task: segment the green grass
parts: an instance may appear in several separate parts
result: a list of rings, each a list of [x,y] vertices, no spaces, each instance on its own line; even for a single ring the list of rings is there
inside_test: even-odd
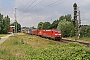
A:
[[[83,37],[79,39],[76,40],[78,40],[86,41],[90,42],[90,37]],[[67,37],[67,39],[74,40],[76,38],[74,37]]]
[[[86,60],[84,59],[89,60],[90,58],[90,48],[88,48],[80,44],[76,43],[63,44],[56,41],[51,40],[47,39],[32,35],[23,34],[19,34],[16,36],[12,36],[8,39],[2,44],[0,46],[0,59],[7,60],[71,60],[69,59],[74,60]]]
[[[90,41],[90,37],[83,37],[81,38],[79,39],[81,40]]]
[[[0,34],[0,37],[7,36],[9,34]]]
[[[2,37],[9,35],[7,34],[0,34],[0,40],[1,38]]]

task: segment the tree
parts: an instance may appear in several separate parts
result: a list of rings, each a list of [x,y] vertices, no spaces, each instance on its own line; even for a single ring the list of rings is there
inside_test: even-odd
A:
[[[43,29],[43,22],[40,22],[38,25],[38,29]]]
[[[66,21],[72,22],[70,21],[72,21],[71,17],[72,19],[71,14],[68,14],[66,15],[65,16]]]
[[[60,21],[57,27],[57,29],[62,31],[63,37],[67,37],[72,36],[70,37],[74,36],[74,26],[72,22],[66,21],[66,19],[65,19],[61,21]]]
[[[4,18],[2,14],[0,14],[0,32],[1,34],[5,34],[9,32],[10,23],[10,19],[8,15],[5,17]]]
[[[3,20],[3,31],[1,32],[5,33],[8,33],[9,31],[10,23],[10,19],[7,14],[7,18],[6,16]]]
[[[43,29],[50,29],[51,25],[50,22],[44,22],[43,25]]]
[[[3,16],[0,12],[0,33],[2,33],[3,23]]]
[[[33,26],[29,28],[30,30],[34,29],[38,29]]]
[[[60,16],[59,21],[63,20],[64,19],[66,18],[64,16]]]
[[[82,27],[80,34],[80,37],[90,37],[90,26],[88,26],[84,28]]]
[[[64,16],[60,16],[59,21],[66,19],[66,21],[72,22],[70,21],[72,21],[71,17],[72,19],[71,14],[68,14]]]
[[[55,20],[51,25],[51,29],[56,29],[58,25],[59,21],[60,20]]]
[[[21,30],[21,25],[17,22],[15,22],[11,24],[11,26],[15,26],[16,27],[17,24],[17,33],[18,32],[22,31]],[[15,29],[16,29],[16,28],[15,28]]]

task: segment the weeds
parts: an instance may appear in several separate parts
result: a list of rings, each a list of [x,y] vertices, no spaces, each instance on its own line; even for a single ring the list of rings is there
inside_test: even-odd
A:
[[[35,36],[29,35],[19,35],[16,37],[13,36],[11,37],[7,40],[1,45],[0,46],[0,59],[7,60],[90,60],[90,48],[84,47],[83,45],[76,43],[63,44],[61,45],[54,41],[50,40],[49,40]]]
[[[24,42],[22,38],[21,40],[21,44],[24,44]]]

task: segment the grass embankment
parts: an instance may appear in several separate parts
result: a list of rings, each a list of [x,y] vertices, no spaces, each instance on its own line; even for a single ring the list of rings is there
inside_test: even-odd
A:
[[[0,34],[0,37],[6,36],[10,34]]]
[[[7,60],[86,60],[84,59],[89,60],[90,58],[90,48],[88,48],[82,45],[77,43],[61,44],[59,42],[50,40],[36,36],[31,35],[21,34],[19,35],[18,33],[18,36],[12,36],[2,44],[0,46],[0,59]]]
[[[7,34],[0,34],[0,40],[1,38],[2,37],[9,35]]]
[[[90,43],[90,37],[84,37],[80,38],[80,40],[89,41]]]
[[[78,40],[90,42],[90,37],[83,37],[79,39],[76,40]],[[65,39],[75,40],[75,37],[68,37]]]

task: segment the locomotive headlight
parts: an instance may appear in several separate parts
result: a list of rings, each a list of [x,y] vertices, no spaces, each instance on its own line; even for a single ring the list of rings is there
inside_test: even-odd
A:
[[[60,33],[59,35],[61,35]]]
[[[57,35],[56,33],[55,35]]]

